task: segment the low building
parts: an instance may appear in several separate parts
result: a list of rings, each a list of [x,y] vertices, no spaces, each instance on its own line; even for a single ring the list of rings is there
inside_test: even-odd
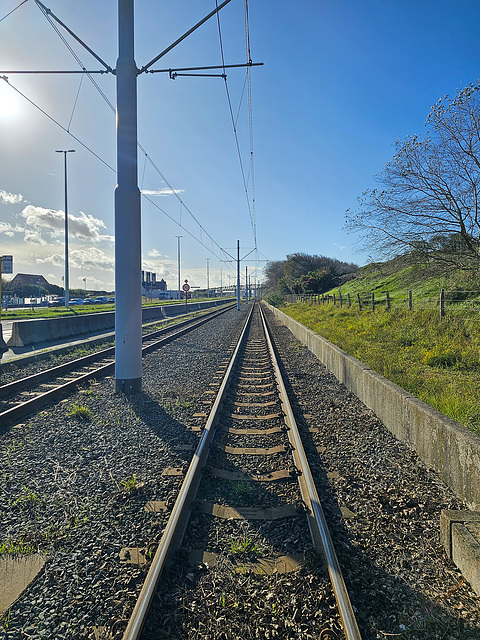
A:
[[[46,287],[50,284],[42,275],[26,274],[19,273],[14,276],[14,278],[7,283],[8,289],[9,291],[13,291],[27,285]]]

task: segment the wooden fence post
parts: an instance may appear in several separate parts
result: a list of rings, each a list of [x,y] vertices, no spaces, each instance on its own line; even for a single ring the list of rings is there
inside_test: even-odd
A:
[[[390,297],[388,290],[386,293],[386,309],[390,309],[391,308]]]
[[[373,291],[371,294],[371,304],[372,312],[376,311],[375,310],[375,295]]]
[[[336,306],[336,296],[337,295],[333,294],[333,305]]]
[[[351,302],[350,293],[347,293],[347,298],[348,306],[350,309],[351,305]]]
[[[357,299],[360,312],[362,310],[362,306],[361,302],[360,295],[361,294],[357,293]]]
[[[412,292],[410,289],[408,292],[408,309],[411,311],[413,308],[412,296]]]
[[[343,300],[342,295],[343,294],[339,293],[339,300],[340,308],[344,307],[343,306]]]
[[[445,316],[445,293],[443,288],[440,293],[440,318],[444,318]]]

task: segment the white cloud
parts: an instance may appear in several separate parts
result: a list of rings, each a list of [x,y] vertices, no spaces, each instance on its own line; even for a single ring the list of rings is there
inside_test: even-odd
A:
[[[183,189],[179,189],[161,188],[163,189],[151,190],[141,190],[142,195],[159,196],[163,197],[167,196],[170,196],[174,194],[180,194],[184,192],[184,190]]]
[[[0,190],[0,201],[1,201],[5,204],[16,204],[22,201],[23,201],[23,196],[20,194],[15,194],[9,193],[3,190]]]
[[[9,237],[13,237],[16,232],[21,232],[25,230],[21,227],[17,226],[13,226],[10,224],[6,222],[0,221],[0,232]]]
[[[79,269],[85,271],[101,271],[114,272],[114,257],[95,247],[90,247],[86,249],[76,249],[69,251],[69,267]],[[50,264],[54,266],[59,267],[64,265],[64,253],[55,253],[43,258],[37,257],[36,263]]]
[[[114,257],[99,249],[94,247],[70,251],[69,260],[72,267],[85,270],[100,270],[112,272],[114,271]]]
[[[160,253],[157,249],[154,248],[149,251],[148,251],[147,255],[152,258],[162,258],[165,260],[169,261],[169,257],[165,254]]]
[[[46,244],[47,240],[64,238],[65,214],[61,211],[57,211],[36,206],[28,205],[23,210],[21,214],[25,220],[27,227],[25,230],[25,241],[37,244]],[[93,216],[80,212],[79,216],[69,215],[68,220],[69,237],[96,242],[104,240],[111,241],[112,236],[101,235],[100,229],[106,228],[105,222]]]

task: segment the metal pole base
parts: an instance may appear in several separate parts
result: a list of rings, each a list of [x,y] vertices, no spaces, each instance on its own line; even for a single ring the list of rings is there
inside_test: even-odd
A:
[[[116,379],[115,383],[116,385],[114,390],[118,393],[123,393],[129,395],[139,393],[142,391],[142,377],[138,378],[132,379]]]
[[[9,350],[9,348],[3,338],[3,328],[1,324],[0,325],[0,358],[2,357],[3,353]]]

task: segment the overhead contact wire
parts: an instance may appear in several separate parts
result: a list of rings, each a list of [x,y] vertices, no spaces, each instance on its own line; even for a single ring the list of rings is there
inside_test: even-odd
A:
[[[255,194],[254,167],[253,129],[253,112],[252,103],[251,80],[251,68],[247,66],[246,74],[247,84],[248,117],[249,121],[250,158],[250,171],[252,190],[252,210],[254,229],[254,236],[255,248],[257,247],[256,228]],[[244,0],[245,41],[246,53],[246,59],[247,65],[251,63],[250,33],[249,24],[248,0]]]
[[[142,194],[147,200],[179,226],[194,239],[212,253],[221,259],[225,259],[225,252],[221,247],[204,228],[199,221],[181,199],[157,166],[156,166],[140,143],[137,143],[139,148],[145,155],[145,162],[143,171],[142,182],[144,178],[147,159],[169,188],[173,194],[180,202],[182,208],[184,208],[199,227],[200,233],[200,240],[188,230],[180,223],[176,220],[144,194]],[[81,60],[51,17],[47,12],[42,4],[36,3],[38,7],[58,36],[62,41],[84,73],[92,83],[113,113],[116,113],[116,109],[90,73],[86,69]],[[69,124],[67,129],[35,103],[17,89],[11,85],[10,86],[61,128],[86,149],[116,173],[114,169],[86,145],[69,131],[78,99],[83,79],[83,75],[79,86]],[[210,240],[212,244],[212,250],[201,239],[202,231]],[[219,257],[213,249],[213,244],[222,252]],[[25,3],[28,0],[24,0],[21,4]]]
[[[89,147],[73,134],[65,127],[32,100],[11,84],[6,76],[1,76],[0,78],[6,81],[9,86],[38,110],[70,136],[84,148],[101,162],[115,173],[117,171],[96,153]]]
[[[76,108],[79,96],[84,77],[83,73],[80,77],[80,81],[76,96],[73,107],[71,115],[67,129],[70,131],[70,128]]]
[[[220,49],[223,69],[223,77],[225,85],[227,100],[229,108],[238,156],[244,187],[251,225],[253,234],[255,239],[255,231],[254,222],[250,205],[249,199],[247,182],[243,165],[238,137],[235,119],[232,106],[225,68],[225,62],[220,20],[219,14],[217,12],[217,22],[218,28]],[[218,6],[218,0],[216,0],[216,6]]]
[[[81,60],[58,27],[54,22],[50,15],[47,14],[43,7],[37,4],[38,7],[49,23],[62,41],[84,73],[85,73],[94,86],[107,104],[114,113],[116,110],[114,106],[106,95],[93,77],[86,69]]]
[[[151,165],[168,187],[172,193],[177,199],[180,202],[182,209],[185,209],[198,226],[200,231],[204,233],[219,250],[224,254],[224,252],[222,248],[206,230],[203,226],[180,197],[176,191],[158,167],[148,155],[140,143],[138,143],[138,147],[145,155]],[[186,230],[184,226],[172,217],[168,215],[177,225]],[[201,239],[200,243],[207,248],[208,248]],[[164,211],[161,207],[157,207],[159,210]],[[152,201],[147,198],[150,202]]]
[[[104,100],[114,113],[116,113],[116,109],[91,75],[87,72],[81,60],[68,42],[63,34],[51,18],[41,6],[37,5],[45,16],[52,27],[70,52],[81,68],[83,70]],[[203,231],[218,248],[223,251],[220,246],[212,238],[189,209],[183,202],[164,176],[148,155],[140,143],[137,143],[139,149],[145,154],[145,162],[143,171],[142,184],[145,173],[146,163],[147,159],[171,190],[173,194],[177,197],[195,222],[199,227],[201,232]],[[191,234],[203,246],[208,249],[201,239],[200,240]],[[162,208],[157,206],[157,208],[169,217],[170,217]],[[179,226],[186,231],[185,227],[180,224]],[[151,199],[147,198],[148,201],[152,203]],[[215,255],[218,255],[213,251],[211,252]],[[78,100],[78,92],[77,97]]]
[[[29,0],[23,0],[23,2],[22,2],[8,13],[2,18],[1,17],[0,22],[7,18],[9,16],[13,13],[21,6],[27,2]]]

